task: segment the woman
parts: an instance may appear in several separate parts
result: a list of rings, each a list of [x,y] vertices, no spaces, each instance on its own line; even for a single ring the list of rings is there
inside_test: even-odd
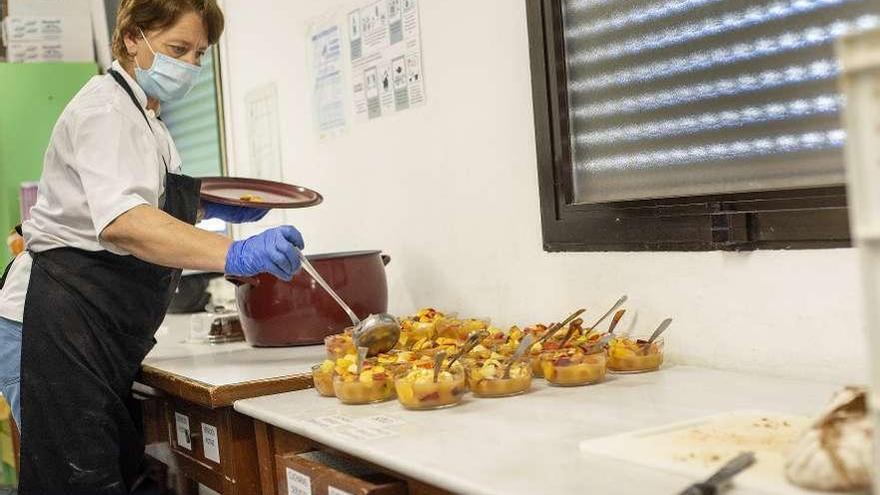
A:
[[[288,281],[299,268],[298,250],[304,248],[301,234],[290,225],[238,242],[193,227],[199,211],[199,181],[179,174],[180,158],[164,124],[158,118],[161,102],[183,98],[197,81],[200,57],[221,35],[224,19],[214,0],[122,0],[113,42],[115,60],[107,75],[93,78],[72,100],[57,121],[46,153],[38,200],[23,228],[28,252],[17,257],[8,272],[0,300],[0,386],[15,408],[15,420],[22,428],[20,494],[126,494],[138,473],[144,446],[128,408],[131,386],[140,364],[155,342],[153,337],[164,316],[182,267],[248,277],[267,272]],[[203,216],[235,222],[258,220],[266,211],[202,203]],[[18,386],[20,356],[20,399]]]

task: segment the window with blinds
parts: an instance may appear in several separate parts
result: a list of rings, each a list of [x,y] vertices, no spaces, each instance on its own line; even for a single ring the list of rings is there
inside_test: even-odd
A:
[[[182,160],[182,169],[185,174],[193,176],[218,176],[222,174],[221,125],[217,93],[217,81],[212,47],[203,57],[201,75],[198,83],[186,97],[179,101],[163,103],[161,116],[173,138]]]
[[[199,177],[218,176],[223,175],[223,154],[221,136],[222,131],[221,116],[217,91],[217,74],[213,47],[209,49],[202,58],[202,69],[198,83],[184,99],[178,101],[163,103],[161,116],[171,134],[182,160],[182,172],[190,176]],[[210,219],[201,222],[196,226],[214,232],[225,232],[227,227],[223,221],[216,219]]]
[[[835,87],[840,67],[834,55],[833,43],[841,35],[880,26],[878,0],[789,0],[767,1],[727,0],[563,0],[562,7],[567,77],[574,203],[591,203],[830,186],[844,183],[843,146],[846,138],[838,116],[845,103]]]

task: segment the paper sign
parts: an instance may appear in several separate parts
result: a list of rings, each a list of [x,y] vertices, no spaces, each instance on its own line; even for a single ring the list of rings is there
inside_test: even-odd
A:
[[[247,123],[248,147],[251,173],[253,177],[269,180],[282,180],[281,154],[278,99],[277,87],[273,82],[249,92],[245,96],[245,105],[247,113]]]
[[[419,10],[417,0],[376,0],[348,14],[347,19],[351,65],[352,95],[355,117],[359,121],[376,119],[421,105],[425,102],[424,84],[422,72]]]
[[[202,423],[203,452],[205,457],[206,458],[220,464],[220,457],[219,442],[217,428],[208,424]]]
[[[327,26],[322,24],[312,28],[311,43],[312,99],[314,123],[320,139],[341,133],[346,128],[345,90],[343,70],[341,30],[338,24]]]
[[[91,30],[91,22],[88,7],[83,13],[67,16],[8,16],[3,21],[4,42],[7,46],[9,60],[13,62],[50,62],[54,61],[81,62],[94,61],[94,47]]]
[[[191,437],[189,419],[186,415],[176,412],[175,413],[175,419],[177,443],[179,446],[191,451],[192,449]]]
[[[311,486],[311,481],[309,477],[301,473],[290,468],[286,468],[286,474],[288,491],[288,495],[311,495],[312,491]]]
[[[352,495],[351,493],[341,490],[332,486],[328,485],[328,495]]]

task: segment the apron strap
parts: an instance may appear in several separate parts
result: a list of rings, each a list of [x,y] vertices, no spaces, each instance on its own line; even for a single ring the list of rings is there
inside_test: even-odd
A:
[[[140,112],[151,131],[155,137],[155,132],[142,106],[135,95],[132,89],[123,76],[114,69],[110,68],[108,72],[123,89],[128,95],[135,106]],[[164,156],[160,152],[166,172],[168,172],[168,164]],[[169,152],[170,150],[170,144],[169,146]]]
[[[2,290],[5,285],[6,280],[11,269],[12,265],[16,258],[13,258],[7,265],[4,270],[2,276],[0,276],[0,290]],[[19,236],[23,235],[22,230],[22,226],[20,224],[15,226],[14,230]]]
[[[148,118],[142,106],[135,95],[132,89],[123,76],[114,69],[109,69],[108,73],[110,74],[129,96],[132,102],[142,115],[144,119],[151,131],[153,130]]]
[[[5,285],[6,280],[11,269],[14,259],[13,260],[9,262],[4,271],[2,277],[0,277],[0,290],[2,290]]]

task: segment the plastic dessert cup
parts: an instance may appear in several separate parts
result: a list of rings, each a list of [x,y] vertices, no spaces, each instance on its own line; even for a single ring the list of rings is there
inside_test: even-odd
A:
[[[495,360],[479,361],[470,360],[466,364],[468,385],[472,393],[478,397],[507,397],[521,394],[526,392],[530,389],[532,380],[532,372],[530,364],[526,361],[519,361],[511,366],[509,378],[503,378],[504,369],[507,363],[503,363]]]
[[[561,386],[580,386],[600,382],[605,378],[606,370],[606,361],[604,352],[592,354],[585,354],[579,349],[564,349],[556,351],[547,351],[541,355],[541,365],[545,379],[552,385]]]
[[[356,354],[356,348],[353,342],[351,335],[347,333],[331,335],[325,338],[325,346],[327,353],[327,358],[333,360],[340,359],[350,354]]]
[[[608,350],[607,369],[617,374],[650,372],[659,369],[663,362],[664,356],[664,339],[659,339],[649,345],[645,342],[641,342],[630,339],[615,339],[610,344]]]
[[[454,406],[460,403],[466,391],[466,383],[464,369],[456,363],[451,371],[441,371],[435,383],[433,379],[433,370],[416,366],[400,372],[394,381],[398,400],[405,408],[415,410],[428,410],[445,408]]]
[[[321,364],[317,364],[312,367],[312,376],[315,388],[320,395],[327,397],[334,397],[335,395],[333,382],[334,366],[333,361],[328,360]]]
[[[335,395],[342,403],[354,405],[375,403],[389,400],[394,397],[394,389],[392,377],[382,366],[371,368],[363,370],[360,375],[354,374],[336,375],[333,379],[333,386]]]

